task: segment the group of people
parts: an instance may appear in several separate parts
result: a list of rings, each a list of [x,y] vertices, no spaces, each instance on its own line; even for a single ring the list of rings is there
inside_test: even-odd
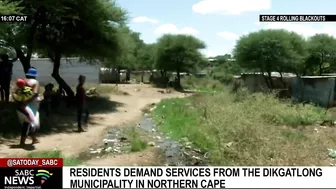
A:
[[[32,144],[40,143],[36,136],[36,132],[40,129],[40,125],[39,102],[41,101],[39,94],[40,94],[40,84],[38,80],[37,81],[38,73],[37,68],[31,67],[25,75],[26,78],[20,78],[16,80],[16,84],[15,88],[12,93],[13,100],[17,103],[17,112],[22,129],[21,133],[20,146],[24,146],[26,139],[30,136],[32,140]],[[2,101],[9,102],[10,92],[10,86],[12,75],[13,60],[11,61],[9,60],[8,55],[1,55],[0,68],[1,93],[1,97]],[[86,123],[88,120],[89,114],[86,101],[87,101],[86,91],[84,87],[85,81],[85,76],[80,75],[78,79],[79,83],[76,89],[77,115],[78,131],[83,133],[84,129],[82,127],[82,116],[84,113],[85,117],[84,122]]]

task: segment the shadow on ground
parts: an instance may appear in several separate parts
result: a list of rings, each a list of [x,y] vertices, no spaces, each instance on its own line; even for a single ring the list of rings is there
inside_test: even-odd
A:
[[[42,111],[40,113],[41,128],[39,132],[41,136],[42,135],[46,135],[54,133],[63,133],[74,132],[77,126],[76,123],[76,107],[67,107],[64,102],[58,108],[53,110],[52,114],[48,116]],[[21,129],[16,112],[16,105],[12,102],[8,103],[4,103],[0,102],[0,144],[1,144],[10,139],[14,139],[20,135]],[[117,107],[123,106],[123,104],[118,102],[112,101],[106,96],[95,96],[88,98],[88,104],[90,115],[102,113],[106,113],[113,112],[117,111]],[[94,126],[100,121],[92,117],[89,121],[89,127]],[[29,148],[29,146],[26,147]]]

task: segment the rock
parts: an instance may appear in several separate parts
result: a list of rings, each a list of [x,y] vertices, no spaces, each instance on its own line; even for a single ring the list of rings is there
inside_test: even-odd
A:
[[[122,137],[118,140],[120,140],[120,142],[126,142],[127,140],[127,138],[126,137]]]
[[[161,137],[160,136],[156,136],[157,141],[158,140],[161,140]]]
[[[152,132],[156,132],[156,130],[154,128],[150,131]]]
[[[148,145],[153,147],[154,145],[155,147],[155,142],[148,142]]]
[[[97,159],[101,158],[99,157],[101,156],[96,156]]]
[[[230,148],[232,146],[233,142],[230,142],[225,144],[227,148],[228,146]]]
[[[192,156],[193,159],[201,161],[201,158],[196,156]]]
[[[90,151],[91,154],[96,154],[101,152],[95,151]]]
[[[188,142],[190,140],[186,137],[185,137],[181,139],[181,141],[186,142]]]
[[[106,144],[110,143],[114,143],[118,141],[114,139],[105,139],[102,141]]]
[[[113,151],[113,148],[112,147],[108,147],[108,148],[104,150],[109,153]]]
[[[187,142],[186,141],[185,146],[189,146],[192,145],[192,142]]]
[[[194,149],[192,150],[198,153],[202,153],[203,152],[199,149]]]
[[[113,149],[113,152],[116,153],[120,153],[122,151],[115,149]]]
[[[190,154],[186,152],[183,152],[184,155],[188,157],[190,157]]]
[[[193,147],[189,146],[185,146],[186,149],[191,149]]]
[[[103,151],[103,148],[100,148],[96,150],[99,154],[100,153]]]

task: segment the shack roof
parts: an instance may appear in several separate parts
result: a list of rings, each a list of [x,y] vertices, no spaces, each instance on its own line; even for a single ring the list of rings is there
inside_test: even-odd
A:
[[[332,75],[328,76],[302,76],[299,78],[306,79],[321,79],[332,78],[336,78],[336,75]]]
[[[263,75],[268,75],[268,73],[267,72],[261,73],[263,72],[248,72],[246,73],[241,73],[241,75],[260,75],[265,74]],[[296,77],[296,75],[292,73],[282,73],[282,77]],[[274,77],[281,77],[280,73],[278,72],[271,72],[271,76]]]

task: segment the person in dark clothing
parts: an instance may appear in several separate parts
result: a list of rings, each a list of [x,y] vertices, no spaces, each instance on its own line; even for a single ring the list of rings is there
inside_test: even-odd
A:
[[[50,83],[45,86],[45,90],[43,94],[44,97],[43,106],[42,106],[47,116],[49,116],[52,110],[52,104],[53,90],[53,86],[54,88],[53,84]]]
[[[2,101],[2,96],[4,96],[4,94],[2,92],[2,87],[3,79],[2,77],[3,71],[2,72],[3,67],[3,63],[1,59],[0,61],[0,93],[1,99]]]
[[[129,82],[131,78],[131,71],[129,70],[127,70],[126,75],[126,82]]]
[[[13,62],[14,62],[18,59],[9,60],[9,56],[6,54],[2,54],[0,57],[1,58],[0,71],[0,90],[1,100],[7,102],[9,102],[10,92],[10,85],[12,74]]]
[[[87,100],[86,91],[84,87],[85,79],[86,79],[85,76],[81,75],[80,74],[78,81],[79,79],[79,83],[76,88],[76,92],[77,110],[77,118],[78,128],[78,132],[84,132],[83,128],[82,127],[82,117],[84,113],[84,121],[85,125],[88,121],[89,115],[89,113],[87,105]]]

